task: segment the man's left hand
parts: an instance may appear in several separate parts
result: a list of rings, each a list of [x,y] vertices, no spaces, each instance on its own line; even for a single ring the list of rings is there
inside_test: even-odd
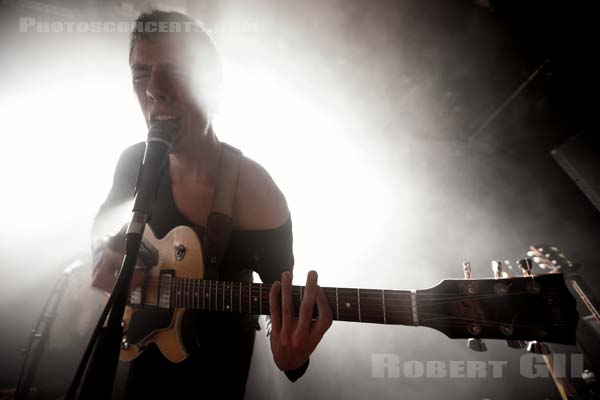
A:
[[[279,369],[283,371],[294,370],[304,365],[332,323],[332,312],[323,289],[317,285],[318,277],[316,271],[310,271],[307,276],[306,287],[303,293],[298,319],[295,315],[295,311],[292,299],[292,278],[290,272],[283,272],[280,282],[275,282],[270,291],[270,301],[271,329],[270,341],[274,360]],[[318,315],[317,319],[313,321],[313,312],[315,301],[317,305]]]

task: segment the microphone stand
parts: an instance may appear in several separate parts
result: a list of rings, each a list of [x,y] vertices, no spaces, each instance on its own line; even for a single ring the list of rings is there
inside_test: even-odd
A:
[[[23,400],[29,395],[33,381],[37,372],[39,362],[45,349],[45,346],[49,339],[52,327],[58,316],[58,310],[69,285],[72,272],[84,265],[79,257],[65,269],[61,278],[57,281],[55,286],[43,307],[42,312],[35,327],[32,331],[28,344],[24,352],[24,359],[20,375],[17,383],[13,400]],[[33,344],[37,342],[37,346]]]
[[[132,219],[126,231],[125,246],[125,253],[116,283],[92,335],[66,396],[67,400],[80,399],[103,400],[111,398],[119,357],[123,333],[122,319],[128,298],[129,290],[145,227],[151,217],[151,209],[156,197],[167,156],[173,144],[176,125],[171,121],[157,121],[150,130],[143,160],[138,171]]]

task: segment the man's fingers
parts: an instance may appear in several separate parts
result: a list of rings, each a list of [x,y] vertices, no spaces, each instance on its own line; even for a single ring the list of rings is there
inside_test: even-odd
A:
[[[314,339],[318,342],[331,325],[333,320],[332,315],[332,311],[324,291],[322,287],[318,287],[316,296],[316,300],[318,311],[318,317],[314,325],[311,333]]]
[[[306,286],[303,292],[302,300],[299,313],[299,321],[296,333],[300,335],[306,334],[309,330],[312,320],[313,312],[317,290],[317,284],[318,276],[316,271],[309,271],[307,277]]]
[[[281,304],[280,300],[281,292],[281,282],[277,281],[273,283],[270,292],[269,297],[271,324],[271,335],[278,335],[281,328]]]
[[[288,330],[293,328],[293,321],[295,312],[292,300],[292,282],[291,274],[287,271],[282,274],[282,281],[281,279],[282,287],[282,325],[281,329],[284,336],[289,334]]]

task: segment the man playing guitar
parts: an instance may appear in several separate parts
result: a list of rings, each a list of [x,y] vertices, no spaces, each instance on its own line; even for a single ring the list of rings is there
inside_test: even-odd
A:
[[[158,239],[180,224],[190,226],[201,238],[208,223],[216,187],[221,153],[236,150],[218,140],[211,123],[217,105],[221,80],[221,67],[217,51],[208,35],[185,14],[153,10],[140,16],[131,38],[129,59],[134,89],[148,127],[159,120],[174,120],[176,124],[176,139],[170,154],[149,225]],[[292,301],[291,286],[293,263],[291,218],[285,198],[264,168],[254,161],[240,155],[238,177],[231,210],[231,234],[219,267],[219,278],[231,281],[249,282],[255,270],[265,283],[274,283],[269,298],[272,327],[270,339],[274,362],[292,380],[298,379],[307,368],[309,357],[332,323],[332,312],[321,287],[317,285],[317,273],[310,270],[297,319]],[[132,361],[127,384],[128,398],[147,396],[154,398],[161,395],[177,398],[215,394],[225,398],[243,398],[255,336],[256,316],[196,311],[186,313],[183,323],[189,357],[177,364],[166,360],[154,346],[148,346],[139,357]],[[103,217],[114,207],[133,197],[137,170],[144,151],[143,142],[125,149],[117,165],[112,188],[95,219],[94,234],[102,232]],[[111,292],[123,253],[106,241],[95,241],[93,286]],[[146,31],[147,27],[156,27],[165,22],[173,22],[188,28],[180,32]],[[139,267],[133,278],[132,289],[141,285],[147,272]],[[313,320],[313,307],[318,307],[318,317]]]

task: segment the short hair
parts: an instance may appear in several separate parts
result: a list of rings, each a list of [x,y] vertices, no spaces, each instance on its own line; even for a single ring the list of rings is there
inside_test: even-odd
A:
[[[152,40],[169,35],[175,35],[176,39],[185,41],[190,48],[202,61],[202,67],[200,73],[204,75],[201,80],[207,87],[203,88],[204,95],[212,99],[205,99],[212,110],[216,107],[221,90],[223,77],[221,57],[212,39],[200,23],[196,22],[192,17],[177,11],[165,11],[152,8],[140,14],[136,20],[130,36],[129,51],[129,63],[131,64],[133,51],[137,42],[141,40]],[[160,24],[168,27],[167,31],[158,28]]]

